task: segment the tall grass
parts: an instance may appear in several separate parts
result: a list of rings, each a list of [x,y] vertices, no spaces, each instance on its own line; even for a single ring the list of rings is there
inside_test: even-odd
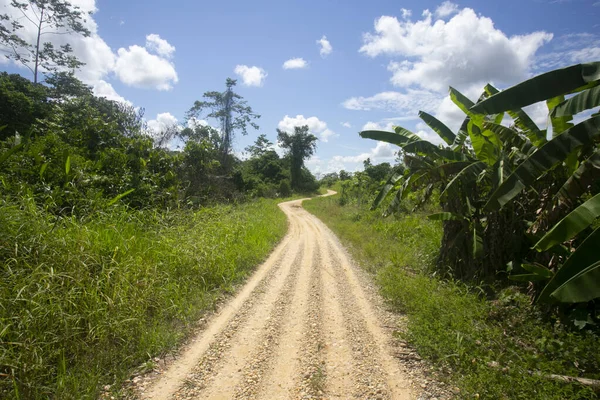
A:
[[[43,212],[32,201],[23,200],[19,205],[0,203],[0,389],[0,398],[42,399],[96,398],[100,385],[122,381],[132,366],[172,347],[183,338],[204,310],[213,305],[217,295],[229,290],[252,270],[269,252],[285,233],[288,223],[274,201],[263,200],[238,206],[217,206],[196,211],[138,212],[116,208],[83,221],[72,218],[59,219]]]
[[[439,279],[432,271],[441,240],[442,230],[438,222],[427,220],[424,215],[414,214],[382,219],[379,214],[353,205],[340,206],[337,196],[314,199],[304,203],[305,208],[320,218],[339,236],[362,266],[376,274],[376,282],[390,305],[407,316],[407,330],[402,335],[422,356],[430,361],[441,374],[442,379],[459,388],[457,398],[514,399],[592,399],[598,396],[590,387],[559,382],[531,373],[554,374],[600,379],[600,338],[589,332],[575,330],[559,323],[558,318],[547,320],[531,305],[528,297],[512,288],[502,291],[497,298],[489,300],[482,296],[482,291],[459,282]]]

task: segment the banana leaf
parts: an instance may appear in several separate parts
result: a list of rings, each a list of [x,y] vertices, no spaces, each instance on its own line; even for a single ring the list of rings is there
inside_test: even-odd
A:
[[[565,160],[571,152],[580,147],[590,143],[600,136],[600,116],[583,121],[545,144],[522,163],[517,168],[509,178],[495,191],[491,195],[485,207],[486,210],[495,210],[500,208],[510,201],[524,189],[557,164]]]
[[[409,143],[415,139],[405,135],[392,132],[380,131],[371,130],[367,131],[363,131],[358,134],[363,138],[366,138],[381,141],[400,146]]]
[[[593,223],[600,215],[600,194],[597,194],[571,212],[560,221],[535,244],[534,248],[540,251],[545,251],[559,244],[571,239]]]
[[[398,181],[402,179],[403,175],[399,173],[394,173],[388,180],[379,192],[371,207],[371,211],[372,210],[376,209],[387,196],[388,194]]]
[[[486,168],[486,164],[482,162],[478,161],[479,162],[474,162],[464,168],[457,174],[453,178],[439,196],[441,197],[450,192],[460,183],[468,183],[476,180],[478,175]]]
[[[415,153],[420,155],[433,157],[445,159],[451,161],[466,161],[468,157],[461,153],[455,152],[449,149],[444,149],[440,148],[425,140],[420,140],[416,141],[412,141],[401,148],[406,152],[411,153]]]
[[[419,117],[433,130],[449,145],[453,145],[455,138],[454,133],[443,123],[433,116],[423,111],[419,111]]]
[[[551,295],[553,297],[564,303],[572,303],[587,302],[599,297],[600,297],[600,260],[589,266],[578,274],[574,276],[554,291]]]
[[[600,79],[600,62],[591,62],[593,63],[579,64],[545,73],[525,81],[494,95],[487,99],[473,106],[469,111],[481,114],[496,114],[503,111],[516,110],[526,106],[558,96],[567,94],[592,82]]]
[[[595,107],[600,106],[600,86],[597,86],[584,91],[574,96],[567,100],[565,100],[555,106],[551,113],[551,117],[559,117],[571,115],[575,115],[581,112]]]
[[[572,121],[573,119],[571,115],[553,116],[551,113],[555,107],[559,104],[564,101],[565,97],[561,95],[548,100],[547,101],[547,106],[550,113],[549,117],[550,121],[549,127],[552,126],[552,136],[554,137],[558,135],[566,130],[571,128],[573,125]]]
[[[536,301],[541,302],[546,302],[551,301],[550,297],[552,293],[570,279],[577,275],[589,266],[599,261],[598,246],[600,242],[600,228],[598,228],[588,236],[569,257],[542,291]]]
[[[582,194],[586,192],[591,184],[600,181],[600,150],[596,150],[588,159],[584,161],[568,180],[562,186],[556,196],[556,199],[560,199],[569,204],[579,199]]]

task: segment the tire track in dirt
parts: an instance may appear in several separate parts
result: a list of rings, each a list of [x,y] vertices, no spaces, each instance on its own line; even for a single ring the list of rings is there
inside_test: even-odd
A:
[[[409,383],[393,355],[388,332],[384,331],[354,271],[354,267],[332,232],[316,218],[301,208],[302,199],[279,204],[290,220],[289,232],[272,254],[231,301],[208,320],[207,326],[190,344],[176,361],[140,397],[151,399],[331,399],[363,398],[384,399],[412,399]]]

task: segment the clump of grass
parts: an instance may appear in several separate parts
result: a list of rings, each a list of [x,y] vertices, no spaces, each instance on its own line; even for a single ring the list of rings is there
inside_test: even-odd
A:
[[[305,207],[319,217],[337,234],[363,266],[376,274],[376,280],[384,296],[395,309],[408,315],[407,329],[403,336],[425,358],[432,362],[452,384],[459,387],[461,398],[518,399],[597,399],[597,394],[589,387],[555,381],[539,375],[555,374],[600,379],[600,354],[594,350],[600,348],[600,338],[589,332],[575,332],[560,324],[557,319],[549,321],[531,305],[528,297],[512,288],[505,289],[492,301],[487,300],[478,289],[457,281],[439,279],[434,273],[434,261],[440,245],[441,226],[417,214],[385,219],[374,213],[349,205],[341,208],[335,198],[321,198],[305,202]]]
[[[73,218],[57,219],[38,208],[33,201],[25,199],[18,205],[0,204],[0,373],[0,398],[95,398],[102,384],[118,382],[126,377],[130,368],[174,346],[185,336],[204,310],[212,306],[216,297],[244,278],[269,252],[285,233],[288,223],[274,201],[263,200],[237,206],[216,206],[195,211],[132,211],[117,207],[83,221]]]

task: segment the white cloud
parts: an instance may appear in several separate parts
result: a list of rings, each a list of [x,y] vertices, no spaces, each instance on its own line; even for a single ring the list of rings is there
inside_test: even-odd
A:
[[[394,147],[390,144],[385,142],[377,142],[376,147],[367,152],[362,153],[355,156],[334,156],[331,160],[343,163],[361,163],[367,159],[370,159],[373,164],[378,164],[384,162],[394,162],[398,149]]]
[[[543,31],[509,37],[495,27],[492,20],[483,16],[478,16],[471,8],[464,8],[448,21],[438,20],[434,22],[430,12],[424,12],[424,18],[418,21],[405,20],[399,21],[396,17],[382,16],[375,23],[375,32],[364,34],[364,43],[359,51],[371,57],[380,55],[397,56],[404,60],[390,62],[388,68],[392,73],[392,84],[403,87],[419,86],[424,89],[441,92],[446,90],[449,85],[460,87],[468,86],[475,83],[483,84],[492,81],[498,84],[510,84],[527,77],[537,50],[552,38],[552,34]]]
[[[179,126],[178,119],[168,112],[163,113],[158,113],[156,119],[150,120],[147,123],[149,129],[154,133],[158,134],[166,130],[175,126]]]
[[[235,73],[242,78],[243,84],[247,86],[254,86],[259,87],[263,86],[265,80],[268,75],[266,71],[260,67],[254,66],[250,67],[245,65],[237,65],[234,70]]]
[[[117,101],[125,103],[132,106],[132,103],[121,96],[117,93],[111,84],[103,80],[99,80],[93,85],[92,89],[94,94],[99,97],[103,97],[109,100]]]
[[[334,172],[338,172],[344,170],[352,172],[364,169],[363,162],[369,158],[371,163],[376,165],[385,162],[392,164],[395,163],[398,148],[385,142],[377,142],[375,147],[356,155],[345,156],[337,155],[327,160],[322,159],[318,156],[314,156],[307,160],[305,164],[314,174],[322,174]]]
[[[342,126],[346,128],[352,128],[352,125],[348,122],[344,122],[340,124],[342,125]]]
[[[165,40],[161,38],[158,34],[150,34],[146,36],[146,48],[149,50],[154,52],[163,57],[167,58],[171,58],[176,49],[170,44]]]
[[[128,49],[120,48],[117,53],[118,57],[115,64],[115,74],[121,81],[127,85],[135,87],[162,90],[170,90],[173,84],[178,83],[178,77],[173,64],[169,61],[156,55],[149,53],[146,48],[141,47],[137,45],[132,45]]]
[[[90,36],[86,37],[68,32],[63,28],[59,29],[56,34],[45,37],[56,46],[68,43],[73,47],[73,55],[86,64],[76,74],[78,78],[93,88],[96,94],[115,100],[124,101],[122,97],[116,93],[109,80],[114,75],[127,85],[164,90],[169,88],[178,80],[173,64],[161,57],[149,54],[142,46],[132,46],[127,49],[119,49],[116,55],[98,33],[98,26],[94,18],[94,13],[98,11],[95,0],[70,0],[70,3],[78,7],[85,14],[83,24],[90,32]],[[19,34],[26,42],[35,43],[37,30],[32,24],[25,23]],[[152,46],[157,45],[163,53],[173,55],[164,44],[174,48],[155,34],[148,35],[146,45]],[[5,13],[14,18],[23,18],[22,14],[10,5],[12,0],[0,0],[0,9]],[[29,17],[33,16],[30,12]]]
[[[208,122],[208,121],[201,119],[195,118],[197,117],[193,117],[187,120],[187,128],[189,128],[193,129],[197,127],[205,126],[209,125]]]
[[[392,91],[378,93],[373,96],[367,97],[353,97],[344,101],[342,104],[345,109],[370,111],[376,109],[400,113],[409,118],[417,118],[418,110],[433,111],[441,101],[442,97],[440,94],[424,90],[409,89],[404,93]]]
[[[320,47],[320,56],[325,57],[331,53],[333,49],[332,50],[332,46],[330,43],[327,39],[325,35],[323,35],[322,38],[316,41],[317,43]]]
[[[379,123],[370,121],[363,125],[361,131],[370,130],[376,130],[393,132],[394,130],[394,124],[391,122],[381,122]]]
[[[412,14],[412,11],[404,8],[401,8],[402,18],[405,19],[410,18]]]
[[[439,18],[443,18],[456,13],[458,12],[458,5],[449,1],[444,1],[435,11],[435,15]]]
[[[291,117],[287,115],[278,123],[278,129],[290,133],[294,133],[294,127],[298,127],[306,125],[308,126],[310,132],[320,137],[320,140],[327,143],[329,139],[331,137],[339,136],[333,131],[327,128],[327,124],[316,117],[310,117],[306,118],[302,115],[298,115],[295,117]]]
[[[294,58],[288,60],[284,62],[283,67],[283,69],[300,69],[305,68],[309,65],[308,64],[303,58]]]

